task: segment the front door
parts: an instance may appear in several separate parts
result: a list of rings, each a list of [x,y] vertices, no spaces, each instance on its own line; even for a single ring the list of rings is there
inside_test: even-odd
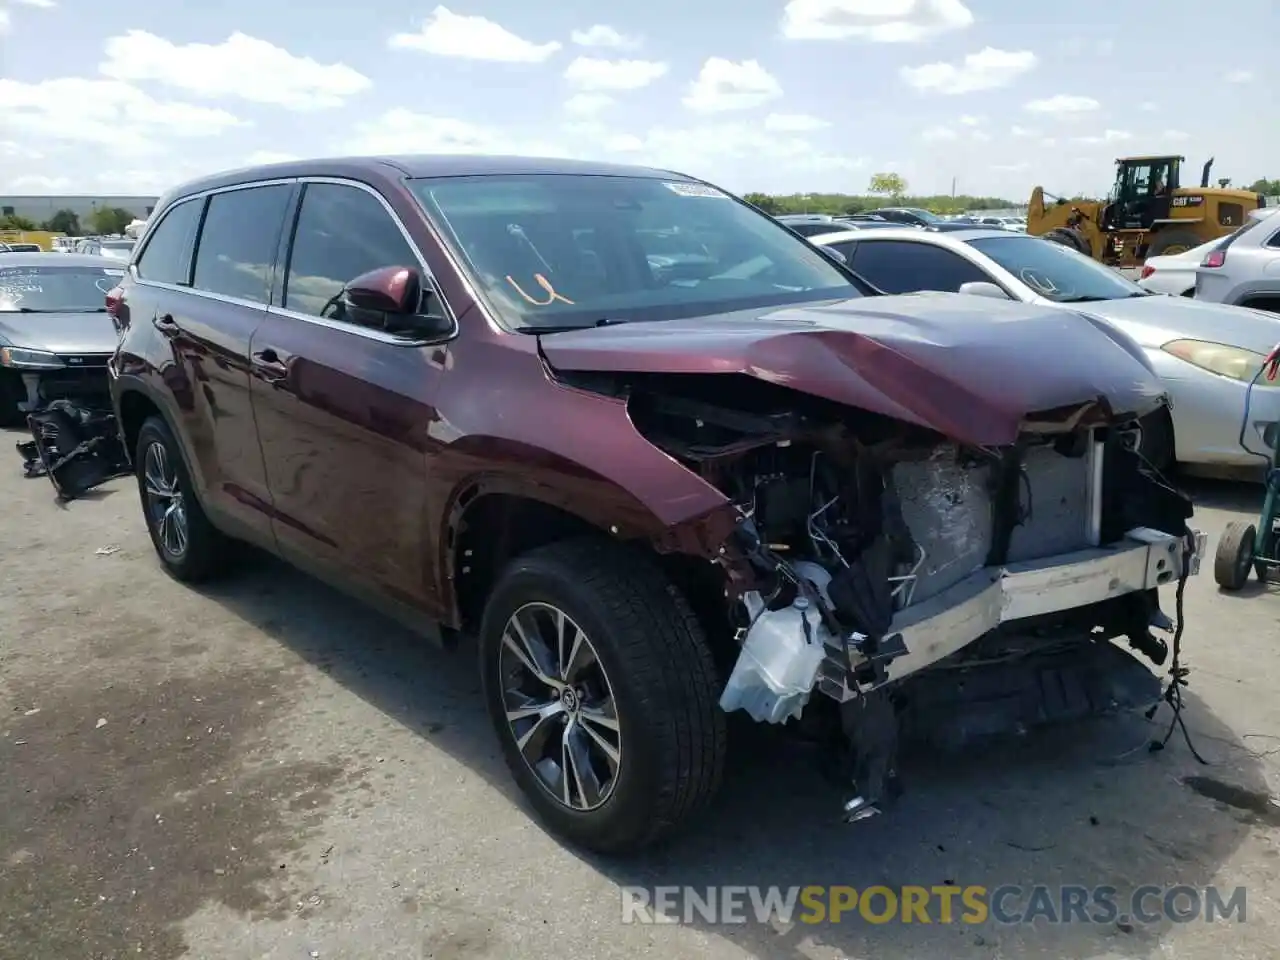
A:
[[[384,201],[366,186],[317,181],[305,185],[278,299],[253,337],[253,404],[275,510],[275,533],[280,549],[296,562],[375,590],[391,599],[421,608],[437,604],[429,575],[433,556],[426,506],[428,432],[436,416],[433,403],[443,368],[444,349],[425,346],[339,318],[334,305],[345,283],[370,270],[395,265],[427,270]]]

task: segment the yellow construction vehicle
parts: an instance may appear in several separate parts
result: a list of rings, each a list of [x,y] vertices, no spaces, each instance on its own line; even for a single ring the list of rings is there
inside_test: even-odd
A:
[[[1208,186],[1213,159],[1204,164],[1199,187],[1181,187],[1180,178],[1183,156],[1146,156],[1116,159],[1116,180],[1108,199],[1101,201],[1068,201],[1047,193],[1038,185],[1033,191],[1027,215],[1027,232],[1073,248],[1108,265],[1121,268],[1140,266],[1148,256],[1176,254],[1232,233],[1245,222],[1248,212],[1266,205],[1265,197],[1247,190],[1229,189],[1230,180],[1220,180],[1217,187]],[[1046,206],[1046,196],[1056,202]]]

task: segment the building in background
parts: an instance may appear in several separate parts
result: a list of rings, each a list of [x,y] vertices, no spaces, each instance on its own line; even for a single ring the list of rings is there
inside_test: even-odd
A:
[[[158,197],[152,196],[104,196],[82,195],[54,196],[17,195],[13,196],[0,196],[0,217],[9,216],[25,217],[38,225],[47,221],[60,210],[70,210],[75,213],[81,224],[87,224],[94,211],[101,208],[118,208],[128,211],[136,218],[145,219],[152,213]]]

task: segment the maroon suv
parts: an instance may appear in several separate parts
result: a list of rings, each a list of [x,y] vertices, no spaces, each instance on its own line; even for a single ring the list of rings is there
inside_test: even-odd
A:
[[[1061,708],[1118,697],[1118,670],[1149,669],[1108,640],[1122,637],[1157,664],[1167,656],[1156,589],[1195,571],[1200,539],[1186,526],[1192,510],[1137,455],[1138,419],[1165,400],[1140,350],[1122,334],[1083,314],[948,294],[887,297],[756,209],[708,184],[670,171],[559,161],[455,156],[311,161],[242,170],[187,184],[162,198],[121,285],[107,296],[122,339],[111,366],[114,403],[158,557],[175,578],[197,582],[233,567],[237,541],[267,549],[451,643],[476,635],[486,702],[512,773],[542,818],[559,833],[597,850],[632,850],[662,837],[707,804],[721,780],[728,710],[825,736],[848,788],[847,817],[867,817],[895,792],[897,730],[912,709],[957,710],[955,678],[999,662],[1010,690],[1022,681],[1009,665],[1030,660],[1075,681]]]

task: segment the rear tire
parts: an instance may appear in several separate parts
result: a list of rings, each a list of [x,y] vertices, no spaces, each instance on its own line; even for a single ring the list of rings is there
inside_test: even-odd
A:
[[[1242,521],[1231,521],[1227,526],[1219,541],[1215,555],[1214,572],[1215,580],[1222,589],[1233,592],[1241,589],[1246,582],[1254,560],[1253,548],[1256,528],[1253,524],[1247,524]]]
[[[638,851],[675,833],[711,802],[721,782],[726,751],[726,722],[718,703],[719,683],[706,637],[689,605],[647,553],[593,537],[551,544],[515,558],[502,574],[487,603],[481,626],[479,650],[484,697],[506,762],[516,782],[548,829],[579,846],[610,855]],[[585,638],[585,653],[575,657],[564,651],[574,643],[547,635],[558,621],[564,636]]]
[[[1044,239],[1066,246],[1092,258],[1092,251],[1089,241],[1081,231],[1070,228],[1063,227],[1053,229],[1043,234]]]
[[[178,581],[193,583],[214,579],[226,572],[232,542],[213,526],[199,503],[178,442],[164,419],[153,415],[145,421],[139,431],[134,462],[145,522],[154,547],[164,569]]]
[[[1146,256],[1172,255],[1189,250],[1199,245],[1204,241],[1192,231],[1181,229],[1173,229],[1159,232],[1149,246]]]

